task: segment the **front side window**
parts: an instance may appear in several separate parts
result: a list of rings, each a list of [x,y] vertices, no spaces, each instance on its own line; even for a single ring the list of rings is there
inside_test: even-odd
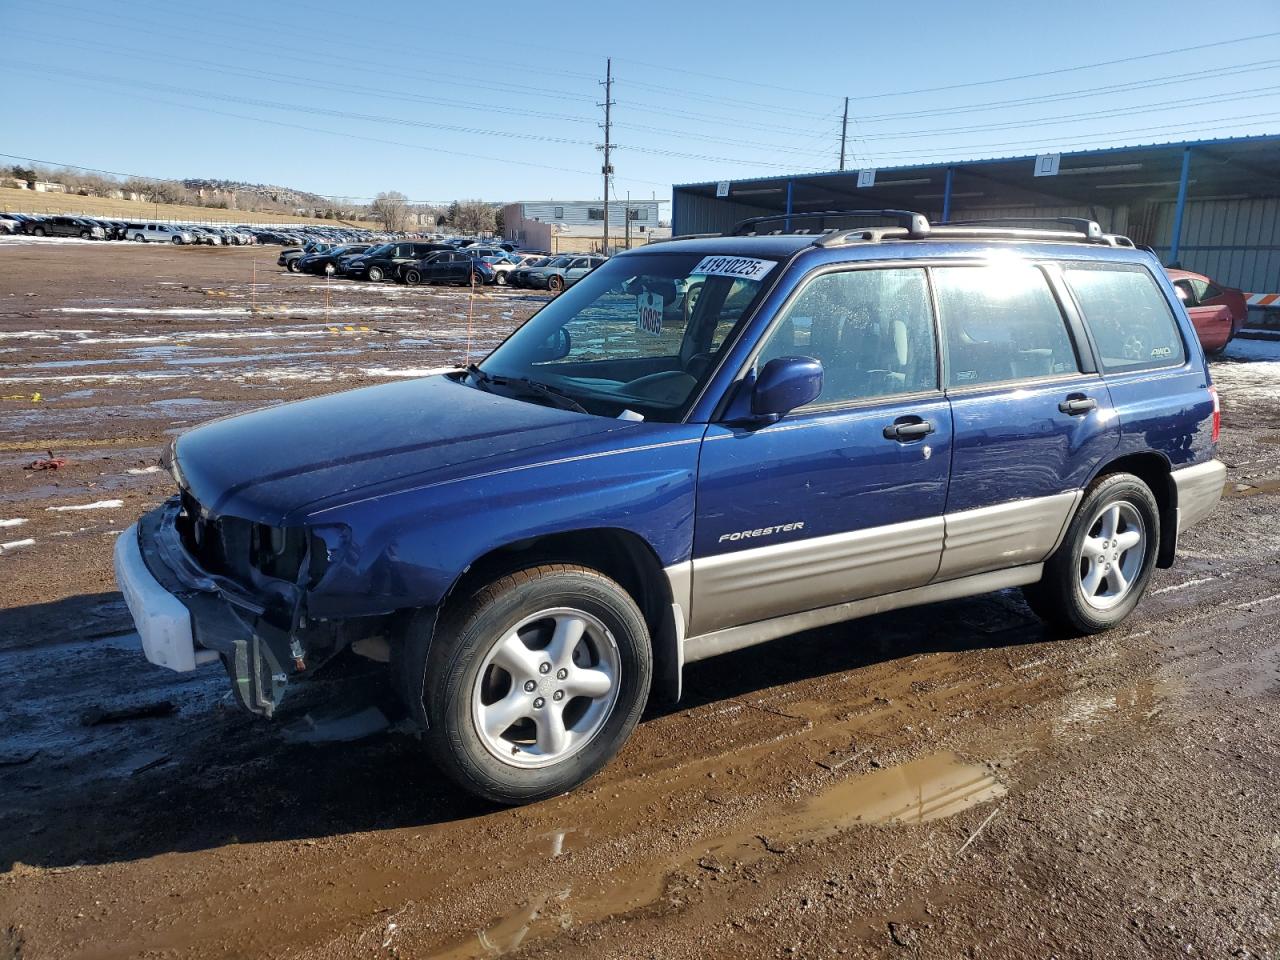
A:
[[[1138,264],[1066,264],[1064,274],[1074,293],[1097,345],[1103,369],[1107,371],[1124,371],[1179,364],[1185,360],[1185,349],[1173,314],[1168,303],[1148,271]]]
[[[1019,262],[970,267],[941,267],[932,271],[946,347],[947,386],[955,388],[1080,373],[1079,363],[1060,308],[1044,273],[1035,266]]]
[[[937,363],[933,321],[924,269],[872,269],[823,274],[811,281],[784,309],[757,359],[757,371],[774,357],[805,356],[819,360],[823,367],[823,389],[813,404],[821,406],[937,389]]]
[[[642,253],[613,258],[585,276],[529,320],[479,366],[488,379],[474,383],[479,388],[506,391],[523,399],[531,394],[523,379],[551,388],[594,414],[616,417],[626,409],[653,421],[680,421],[714,369],[730,338],[726,333],[748,315],[782,267],[775,260],[682,253]]]

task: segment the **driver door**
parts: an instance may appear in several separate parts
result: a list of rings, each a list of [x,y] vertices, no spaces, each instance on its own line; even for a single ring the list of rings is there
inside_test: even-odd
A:
[[[952,443],[952,417],[939,383],[935,326],[924,269],[897,267],[830,271],[811,276],[781,309],[754,362],[757,370],[774,357],[801,356],[819,359],[824,369],[824,387],[816,401],[765,427],[718,423],[709,426],[701,453],[696,501],[690,636],[697,636],[748,623],[925,585],[940,568]]]

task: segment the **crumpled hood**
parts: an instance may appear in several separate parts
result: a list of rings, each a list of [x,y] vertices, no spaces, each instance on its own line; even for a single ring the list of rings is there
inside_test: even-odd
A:
[[[175,470],[183,487],[208,511],[274,525],[297,523],[314,510],[333,508],[374,490],[385,494],[426,481],[439,483],[560,456],[571,456],[589,440],[636,428],[636,423],[591,416],[484,392],[443,375],[397,382],[300,401],[211,422],[181,436],[175,446]]]

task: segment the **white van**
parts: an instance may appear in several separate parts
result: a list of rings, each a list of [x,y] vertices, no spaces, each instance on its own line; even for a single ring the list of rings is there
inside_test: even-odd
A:
[[[128,238],[133,241],[142,242],[170,242],[176,244],[191,244],[194,240],[192,233],[184,228],[163,224],[142,224],[130,223],[127,228]]]

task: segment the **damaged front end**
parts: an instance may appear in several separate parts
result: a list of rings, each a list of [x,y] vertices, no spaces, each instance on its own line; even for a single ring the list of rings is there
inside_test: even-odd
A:
[[[144,651],[150,661],[181,671],[219,657],[229,673],[236,698],[251,713],[270,717],[279,705],[289,682],[314,670],[355,640],[378,632],[378,622],[317,621],[308,616],[307,600],[345,545],[346,529],[340,526],[278,528],[230,516],[213,517],[186,491],[148,514],[122,536],[116,552],[117,577],[141,635]],[[173,600],[187,611],[187,624],[183,619]]]

